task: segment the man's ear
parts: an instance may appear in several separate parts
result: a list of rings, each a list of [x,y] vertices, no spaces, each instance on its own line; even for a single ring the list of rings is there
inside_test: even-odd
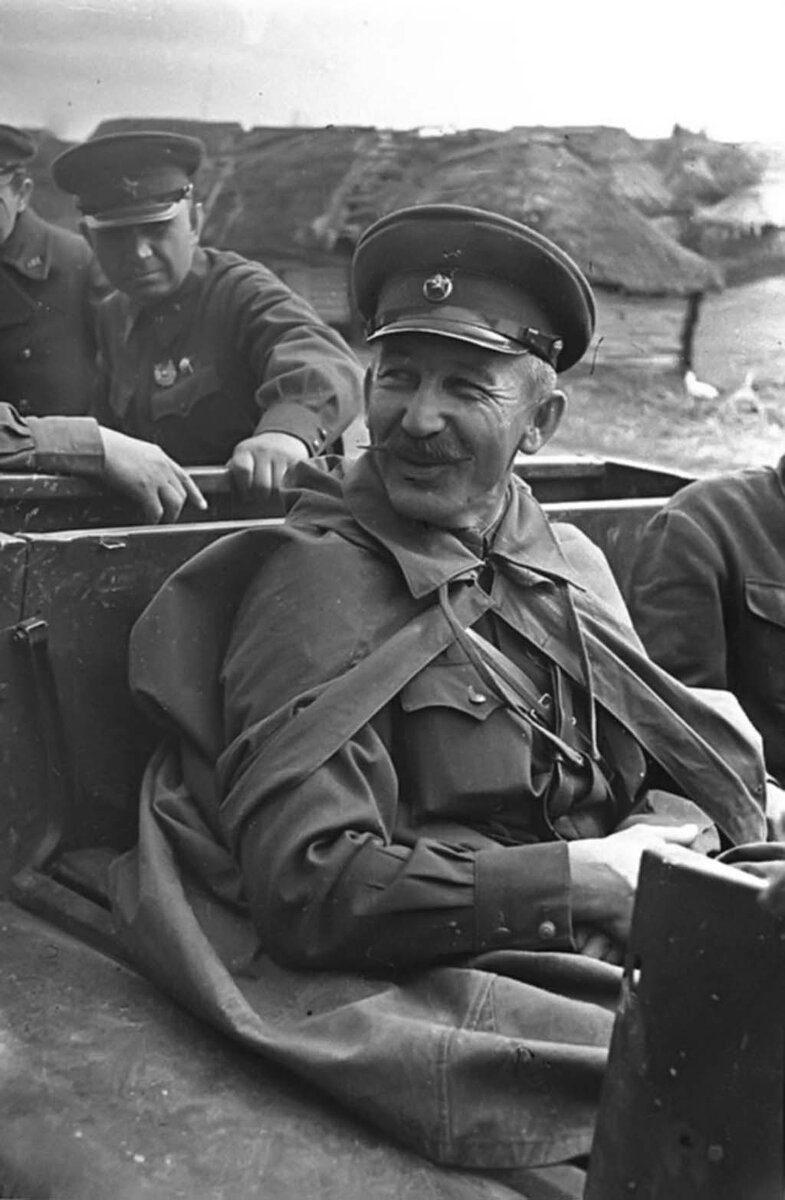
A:
[[[94,231],[88,223],[86,219],[82,218],[78,224],[78,228],[79,232],[85,239],[95,252],[95,244],[96,240],[94,235]]]
[[[533,414],[531,422],[525,431],[519,444],[519,448],[523,453],[534,454],[544,446],[556,432],[566,409],[567,399],[564,392],[558,390],[551,393],[539,403]]]
[[[23,181],[19,189],[17,194],[19,198],[18,205],[18,211],[21,212],[28,208],[32,195],[34,186],[32,179],[26,177]]]
[[[363,383],[364,411],[366,418],[368,414],[373,376],[373,368],[368,366],[365,373]]]
[[[205,213],[201,202],[197,202],[192,205],[190,216],[191,227],[192,231],[195,236],[195,241],[198,242],[201,236],[205,220]]]

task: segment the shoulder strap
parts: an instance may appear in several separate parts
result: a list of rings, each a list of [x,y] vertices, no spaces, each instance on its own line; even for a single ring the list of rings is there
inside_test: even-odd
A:
[[[220,815],[226,835],[235,840],[240,836],[244,822],[258,810],[259,795],[233,787],[251,753],[267,793],[291,789],[322,766],[404,687],[407,683],[455,640],[455,633],[437,603],[417,615],[380,646],[338,678],[305,695],[296,698],[237,737],[220,757],[217,768],[225,798]],[[459,609],[465,606],[470,619],[475,621],[490,604],[490,599],[465,591],[457,601]]]

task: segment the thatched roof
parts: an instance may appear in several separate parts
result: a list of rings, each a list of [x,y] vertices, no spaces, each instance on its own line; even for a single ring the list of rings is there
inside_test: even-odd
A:
[[[434,202],[468,203],[480,208],[494,209],[530,225],[557,241],[574,257],[595,284],[638,294],[685,294],[721,285],[719,274],[708,261],[687,250],[655,228],[629,204],[615,196],[595,171],[562,144],[521,138],[521,131],[513,131],[469,148],[443,154],[438,162],[420,170],[414,165],[401,186],[387,197],[388,211],[403,204]]]
[[[333,250],[342,224],[340,197],[348,192],[361,174],[364,157],[378,136],[373,130],[350,127],[256,129],[247,134],[230,172],[211,200],[205,238],[213,244],[263,256],[308,257]],[[332,236],[324,236],[327,228],[334,230]]]
[[[379,130],[370,127],[256,128],[245,133],[237,123],[136,118],[103,121],[96,134],[144,128],[169,129],[202,137],[208,151],[196,183],[207,213],[204,241],[279,265],[293,261],[312,265],[347,257],[363,229],[380,215],[406,203],[450,200],[503,211],[540,229],[571,251],[595,284],[641,294],[682,294],[718,285],[718,274],[708,262],[685,249],[635,210],[658,215],[669,202],[659,167],[652,164],[650,148],[622,130],[602,127],[518,128],[502,135],[488,130],[467,130],[456,134],[422,136],[420,131]],[[71,199],[58,193],[46,178],[46,163],[66,144],[49,139],[40,163],[39,197],[45,216],[72,225],[76,216]]]
[[[785,229],[785,181],[765,183],[744,189],[714,205],[699,210],[694,218],[703,225],[717,225],[732,229],[758,233],[766,228]]]

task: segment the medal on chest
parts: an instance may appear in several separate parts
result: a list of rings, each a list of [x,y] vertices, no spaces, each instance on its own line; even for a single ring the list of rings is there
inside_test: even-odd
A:
[[[173,361],[170,359],[163,362],[154,364],[153,369],[153,375],[155,383],[158,387],[167,388],[172,386],[177,381],[177,369]]]

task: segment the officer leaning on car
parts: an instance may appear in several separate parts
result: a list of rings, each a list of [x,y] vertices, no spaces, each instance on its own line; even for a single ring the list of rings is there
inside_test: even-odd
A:
[[[68,150],[52,163],[57,186],[73,195],[102,268],[115,291],[101,305],[98,316],[99,383],[89,418],[78,423],[22,421],[12,409],[0,413],[0,465],[8,469],[42,469],[91,474],[137,497],[150,520],[175,519],[187,500],[203,508],[203,497],[182,467],[226,462],[240,491],[266,494],[278,488],[289,466],[329,449],[360,410],[363,372],[344,340],[265,266],[232,253],[198,245],[204,216],[192,183],[204,151],[198,139],[156,131],[100,136]]]

